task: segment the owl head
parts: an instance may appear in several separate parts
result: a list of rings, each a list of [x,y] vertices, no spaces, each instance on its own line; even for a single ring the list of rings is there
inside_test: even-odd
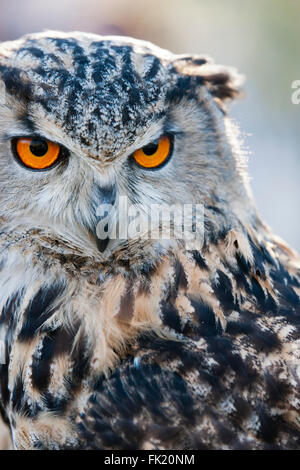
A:
[[[205,57],[172,54],[147,42],[123,37],[73,33],[47,32],[26,36],[18,40],[0,44],[0,216],[5,223],[6,230],[20,231],[25,234],[46,234],[63,241],[69,249],[102,260],[109,260],[113,256],[132,258],[138,255],[148,257],[168,249],[180,238],[146,237],[147,230],[138,230],[130,237],[118,233],[130,224],[132,207],[139,207],[147,220],[153,208],[199,204],[203,207],[203,225],[206,238],[212,239],[218,232],[240,224],[250,223],[255,215],[247,182],[244,156],[239,144],[236,127],[227,116],[227,103],[239,94],[241,78],[234,69],[218,66]],[[154,216],[154,228],[160,228],[161,219]],[[124,217],[124,200],[130,209]],[[99,235],[102,228],[107,236]],[[191,210],[190,221],[195,219]]]

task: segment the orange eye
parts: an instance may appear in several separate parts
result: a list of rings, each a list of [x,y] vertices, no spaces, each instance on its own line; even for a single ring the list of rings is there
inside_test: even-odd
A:
[[[23,165],[30,168],[38,170],[42,170],[51,167],[57,160],[60,154],[61,148],[58,144],[52,142],[47,140],[36,138],[27,138],[25,137],[16,139],[15,144],[15,151],[18,157],[21,161]]]
[[[167,162],[170,157],[172,153],[173,147],[173,140],[171,136],[165,135],[160,138],[160,139],[145,146],[140,149],[136,150],[133,154],[135,161],[141,166],[145,168],[152,169],[160,167]]]

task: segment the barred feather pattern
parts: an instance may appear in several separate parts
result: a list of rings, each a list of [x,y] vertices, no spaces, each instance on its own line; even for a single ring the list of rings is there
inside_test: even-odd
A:
[[[187,251],[180,248],[171,252],[155,266],[144,266],[139,275],[133,274],[129,266],[99,267],[101,282],[85,260],[57,255],[57,262],[47,266],[47,247],[41,236],[35,239],[36,259],[31,259],[32,273],[24,272],[24,288],[20,291],[7,293],[0,320],[6,327],[7,363],[1,366],[1,400],[4,417],[10,424],[15,446],[20,449],[44,448],[135,449],[296,449],[300,444],[299,423],[299,293],[300,289],[299,260],[284,244],[272,238],[259,240],[253,230],[244,233],[231,230],[221,234],[217,240],[197,250]],[[1,275],[9,279],[10,267],[3,261]],[[17,250],[18,243],[16,239],[8,250]],[[19,256],[26,260],[26,249]]]
[[[292,449],[300,448],[299,328],[300,257],[271,233],[258,217],[249,188],[245,156],[237,129],[227,116],[226,103],[238,95],[241,78],[232,68],[218,66],[205,57],[172,54],[146,42],[123,37],[104,37],[83,33],[43,32],[0,45],[0,340],[4,340],[6,356],[0,365],[0,411],[16,449]],[[201,204],[204,208],[204,237],[189,250],[180,240],[156,241],[143,236],[128,240],[110,240],[107,249],[99,251],[95,233],[97,208],[108,196],[125,195],[131,205]],[[34,172],[23,167],[13,153],[11,139],[33,136],[55,142],[65,149],[64,157],[48,171]],[[148,171],[135,164],[132,153],[168,133],[175,138],[171,157],[160,171]]]

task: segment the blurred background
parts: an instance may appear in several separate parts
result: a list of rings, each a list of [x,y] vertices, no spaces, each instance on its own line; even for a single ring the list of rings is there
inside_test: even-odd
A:
[[[235,66],[247,76],[244,99],[232,105],[231,114],[239,123],[244,135],[245,144],[250,149],[249,164],[253,191],[260,214],[275,232],[300,251],[300,226],[299,213],[300,191],[300,105],[291,104],[292,82],[300,79],[300,0],[130,0],[53,0],[49,1],[31,0],[0,0],[0,41],[18,38],[25,33],[40,31],[44,29],[59,29],[64,31],[81,30],[102,34],[114,34],[127,35],[151,41],[176,53],[204,53],[213,57],[217,63]]]

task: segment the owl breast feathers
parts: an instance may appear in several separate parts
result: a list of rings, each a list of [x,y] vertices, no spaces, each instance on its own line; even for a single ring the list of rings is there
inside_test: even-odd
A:
[[[149,43],[128,38],[75,33],[44,32],[0,45],[0,412],[16,449],[294,449],[300,446],[300,367],[299,329],[300,257],[273,233],[258,217],[249,186],[245,155],[237,128],[227,115],[227,104],[239,94],[242,77],[232,68],[218,66],[206,57],[172,54]],[[186,232],[182,233],[182,217],[170,217],[170,230],[165,231],[160,209],[185,207]],[[132,221],[138,213],[140,218],[134,232]],[[124,200],[129,208],[125,218]],[[145,225],[150,215],[152,226]]]

